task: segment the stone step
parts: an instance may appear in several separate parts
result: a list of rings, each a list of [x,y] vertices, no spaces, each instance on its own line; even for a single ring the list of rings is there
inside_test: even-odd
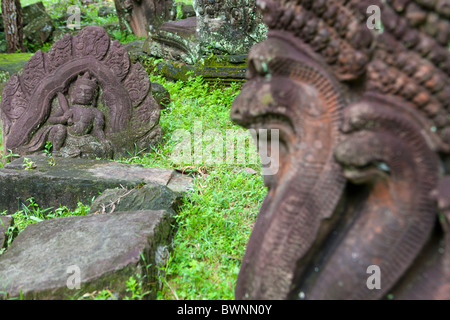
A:
[[[32,155],[25,158],[16,159],[0,170],[0,212],[7,211],[10,215],[22,209],[22,204],[27,204],[27,199],[32,197],[41,209],[51,208],[56,209],[63,205],[71,209],[76,208],[79,202],[85,205],[90,205],[94,197],[98,197],[105,189],[124,188],[132,189],[139,186],[150,185],[164,186],[175,192],[183,193],[191,189],[193,185],[192,179],[171,169],[147,168],[140,165],[135,165],[102,160],[97,160],[62,158],[55,158],[55,166],[50,165],[48,156]],[[26,165],[27,161],[32,164]]]
[[[0,299],[19,297],[26,299],[77,299],[88,293],[99,292],[106,288],[122,299],[127,293],[126,281],[132,276],[143,280],[144,285],[143,290],[150,293],[143,298],[155,299],[158,267],[164,264],[168,256],[172,233],[171,225],[173,218],[164,210],[142,210],[51,219],[30,225],[16,238],[8,250],[0,256]]]

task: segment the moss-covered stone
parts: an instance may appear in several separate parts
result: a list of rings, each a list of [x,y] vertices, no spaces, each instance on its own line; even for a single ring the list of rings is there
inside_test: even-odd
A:
[[[41,17],[32,21],[24,27],[23,31],[25,39],[31,44],[42,46],[46,42],[50,40],[52,33],[55,29],[53,22],[49,16],[45,12]]]
[[[23,25],[25,26],[32,22],[43,18],[46,14],[45,6],[44,6],[43,2],[39,1],[40,2],[33,3],[23,7],[22,10],[22,15]]]
[[[152,35],[147,38],[143,46],[143,51],[152,56],[160,57],[192,65],[200,58],[200,46],[198,42],[197,25],[196,17],[192,17],[183,20],[166,22]]]
[[[174,14],[177,16],[173,17],[178,20],[196,16],[196,13],[194,8],[193,5],[184,3],[182,2],[177,2],[175,3],[174,4],[175,10]]]
[[[203,76],[206,80],[237,81],[244,79],[246,71],[246,57],[251,47],[267,38],[267,26],[263,23],[261,14],[256,7],[254,1],[242,0],[232,2],[222,0],[213,2],[202,1],[194,2],[194,8],[197,16],[175,21],[165,22],[156,32],[146,39],[143,49],[148,55],[164,59],[165,60],[156,67],[162,74],[174,80],[187,80],[192,76]]]
[[[207,55],[212,52],[220,52],[232,55],[247,54],[252,46],[266,39],[267,27],[262,21],[262,17],[253,0],[244,0],[232,1],[220,0],[215,2],[200,1],[194,2],[194,7],[197,13],[197,23],[198,35],[200,46],[200,55]]]
[[[163,61],[157,64],[156,69],[163,75],[171,79],[187,81],[192,77],[201,76],[207,81],[216,82],[216,81],[225,82],[235,82],[244,81],[247,68],[247,62],[246,55],[231,56],[223,55],[214,55],[199,61],[194,65],[189,65],[168,60]]]
[[[6,54],[0,54],[0,71],[3,71],[7,72],[11,75],[20,71],[33,54],[31,53],[12,53],[8,54],[4,53]]]
[[[138,62],[142,63],[148,57],[144,51],[143,50],[144,40],[138,40],[134,41],[123,44],[129,55],[131,62],[135,63]]]

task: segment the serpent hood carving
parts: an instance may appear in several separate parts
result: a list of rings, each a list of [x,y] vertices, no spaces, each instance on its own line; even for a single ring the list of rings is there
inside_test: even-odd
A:
[[[280,170],[274,175],[265,175],[265,182],[269,189],[249,241],[238,279],[235,293],[237,299],[382,299],[388,296],[400,299],[419,298],[450,298],[449,244],[447,233],[450,192],[448,183],[450,147],[450,54],[446,47],[450,38],[448,18],[450,13],[443,1],[320,1],[260,0],[258,4],[269,28],[268,38],[251,49],[248,59],[248,80],[233,105],[231,116],[233,121],[247,128],[279,130],[279,154],[272,153],[273,161],[280,161]],[[367,27],[369,5],[379,6],[384,32]],[[377,266],[381,272],[382,288],[370,289],[367,284],[369,266]]]
[[[73,37],[68,34],[55,43],[49,52],[37,51],[26,64],[21,74],[14,74],[9,80],[3,92],[1,104],[1,111],[4,152],[10,151],[23,155],[43,152],[46,143],[51,142],[54,155],[75,157],[106,158],[119,157],[135,150],[141,150],[157,144],[161,135],[161,130],[159,125],[160,107],[152,96],[150,80],[144,68],[139,63],[132,64],[124,47],[117,41],[111,41],[105,30],[100,27],[91,26],[83,29],[77,36]]]

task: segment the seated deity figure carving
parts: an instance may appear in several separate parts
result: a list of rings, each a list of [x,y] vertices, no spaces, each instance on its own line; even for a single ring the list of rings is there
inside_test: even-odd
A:
[[[106,139],[104,131],[105,121],[105,117],[101,110],[96,108],[98,89],[97,80],[91,79],[90,75],[87,71],[83,76],[79,75],[73,86],[71,93],[71,102],[70,106],[62,91],[57,93],[57,99],[59,103],[59,110],[49,117],[48,122],[51,128],[43,131],[48,131],[48,139],[52,144],[54,153],[65,152],[67,156],[76,157],[82,155],[84,146],[76,145],[75,140],[81,137],[92,142],[96,139],[102,144],[101,152],[97,152],[100,157],[107,156],[111,153],[111,143]],[[65,141],[68,146],[63,148]],[[71,138],[76,136],[76,139]]]
[[[47,142],[51,142],[53,155],[62,155],[72,157],[94,154],[99,157],[107,157],[111,156],[111,143],[106,139],[104,131],[105,119],[104,114],[96,108],[98,89],[98,85],[96,79],[91,79],[90,75],[87,71],[75,81],[70,92],[70,105],[62,91],[56,93],[58,104],[53,106],[50,117],[48,118],[47,123],[38,130],[27,147],[29,152],[35,152],[42,149]],[[93,151],[89,144],[94,143],[96,148]]]
[[[5,85],[0,106],[4,154],[13,153],[21,156],[43,153],[51,142],[53,156],[89,158],[118,159],[138,150],[141,152],[149,150],[159,144],[161,133],[159,122],[161,106],[152,94],[152,86],[145,68],[140,63],[132,63],[126,50],[120,42],[111,40],[103,27],[90,26],[81,30],[77,36],[66,35],[56,42],[48,52],[37,51],[26,64],[20,74],[13,74]]]

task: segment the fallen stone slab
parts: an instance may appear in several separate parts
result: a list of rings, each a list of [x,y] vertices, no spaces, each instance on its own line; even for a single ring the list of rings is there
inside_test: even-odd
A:
[[[23,30],[24,38],[31,44],[42,45],[49,40],[55,28],[54,24],[50,16],[48,15],[42,2],[40,2],[24,7],[22,12],[23,18],[23,23],[24,27]]]
[[[41,209],[52,208],[56,209],[63,205],[71,209],[76,208],[79,202],[86,205],[91,205],[93,198],[99,196],[105,189],[124,188],[132,189],[138,186],[151,185],[158,185],[165,186],[174,192],[183,193],[191,189],[193,185],[192,179],[171,169],[149,168],[139,165],[128,164],[102,160],[98,160],[63,158],[55,158],[55,165],[51,165],[47,156],[34,155],[17,159],[0,169],[0,212],[6,211],[12,214],[22,209],[22,204],[26,204],[28,199],[32,197]]]
[[[174,192],[165,186],[161,185],[144,185],[144,186],[134,188],[130,190],[125,188],[119,189],[109,189],[104,191],[92,204],[89,213],[94,214],[99,214],[110,213],[120,211],[156,210],[167,210],[171,216],[174,216],[177,209],[181,203],[182,197],[180,193]]]
[[[23,26],[25,26],[39,19],[42,19],[45,14],[46,16],[46,10],[44,5],[42,1],[40,1],[23,7],[22,10],[22,16]]]
[[[0,258],[0,298],[9,298],[21,296],[25,299],[63,299],[80,298],[86,293],[108,289],[123,298],[126,294],[126,282],[131,277],[144,279],[144,289],[151,291],[146,298],[155,298],[157,288],[151,283],[156,283],[157,269],[164,261],[161,252],[166,252],[172,238],[171,219],[166,210],[150,211],[118,212],[110,214],[57,218],[30,225],[16,238],[11,246]]]

